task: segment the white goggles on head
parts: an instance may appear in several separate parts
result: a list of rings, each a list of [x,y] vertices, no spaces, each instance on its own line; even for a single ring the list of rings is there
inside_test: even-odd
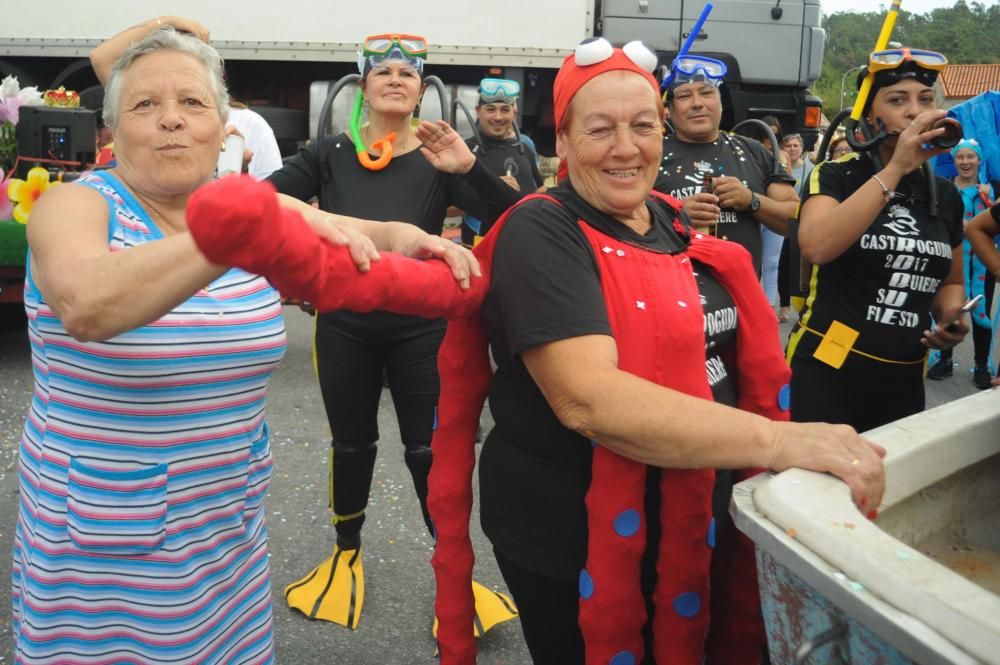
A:
[[[604,37],[588,38],[578,44],[574,52],[574,59],[578,66],[585,67],[600,63],[610,58],[614,52],[614,47]],[[642,70],[652,73],[657,65],[657,55],[648,47],[640,41],[636,40],[626,43],[622,48],[623,53],[636,65]]]

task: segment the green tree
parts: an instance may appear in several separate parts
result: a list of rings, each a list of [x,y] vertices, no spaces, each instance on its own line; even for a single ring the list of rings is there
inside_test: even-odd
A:
[[[1000,30],[1000,5],[986,6],[982,3],[959,0],[953,7],[935,9],[927,14],[909,14],[903,9],[900,13],[890,40],[900,42],[904,45],[940,51],[954,64],[987,64],[1000,62],[1000,41],[994,37]],[[822,98],[827,115],[831,115],[841,108],[841,84],[844,80],[843,104],[848,107],[853,103],[856,90],[856,71],[843,78],[850,68],[864,64],[876,41],[885,17],[886,5],[881,12],[839,12],[824,17],[823,27],[828,34],[821,76],[812,87],[813,93]]]

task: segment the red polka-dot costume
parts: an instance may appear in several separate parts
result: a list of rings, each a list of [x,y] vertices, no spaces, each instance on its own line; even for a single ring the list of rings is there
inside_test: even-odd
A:
[[[441,261],[421,262],[385,252],[369,273],[358,273],[346,249],[322,242],[296,213],[279,210],[270,187],[233,176],[197,191],[188,205],[189,228],[208,259],[266,275],[284,295],[310,300],[322,311],[341,307],[365,312],[374,308],[451,319],[440,354],[441,394],[428,501],[438,537],[432,561],[437,579],[440,657],[443,664],[474,664],[472,572],[473,556],[469,535],[475,433],[491,375],[486,332],[477,311],[488,289],[493,250],[507,215],[475,250],[485,275],[464,292],[458,289],[447,266]],[[738,308],[737,367],[739,407],[775,419],[787,419],[787,371],[774,331],[777,324],[757,281],[744,248],[695,233],[687,252],[671,255],[643,251],[610,238],[581,223],[600,263],[608,315],[617,340],[620,367],[671,389],[711,399],[706,373],[702,310],[690,260],[709,266]],[[751,542],[736,532],[721,532],[714,555],[711,510],[713,471],[664,470],[661,479],[661,534],[653,626],[656,661],[662,665],[709,663],[729,665],[758,662],[764,641]],[[580,576],[580,624],[585,639],[587,663],[623,665],[642,662],[645,607],[639,584],[639,564],[646,541],[643,508],[645,466],[612,453],[597,443],[587,498],[589,536],[587,564]],[[662,338],[640,334],[643,317],[667,314],[672,324]],[[710,602],[709,566],[716,602]],[[710,623],[709,605],[717,609]]]

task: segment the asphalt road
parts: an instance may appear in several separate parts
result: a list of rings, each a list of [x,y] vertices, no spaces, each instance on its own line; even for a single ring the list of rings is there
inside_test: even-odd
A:
[[[311,363],[312,318],[294,308],[285,308],[290,349],[270,385],[268,414],[276,467],[267,503],[278,661],[291,664],[402,665],[437,662],[430,630],[433,616],[433,582],[429,561],[432,543],[423,525],[404,460],[389,393],[384,394],[380,411],[380,450],[364,534],[365,544],[366,601],[360,625],[355,632],[329,623],[311,621],[288,609],[281,594],[284,586],[299,579],[328,554],[335,538],[326,506],[329,433]],[[12,662],[10,627],[10,555],[17,508],[16,447],[32,387],[30,360],[24,329],[0,330],[0,609],[0,664]],[[481,664],[518,665],[530,662],[516,621],[496,627],[479,642]],[[928,408],[976,392],[971,383],[971,339],[955,350],[958,363],[953,379],[928,383]],[[471,529],[477,554],[477,579],[488,586],[503,589],[502,580],[490,555],[490,548],[475,519]],[[782,325],[783,342],[791,324]]]

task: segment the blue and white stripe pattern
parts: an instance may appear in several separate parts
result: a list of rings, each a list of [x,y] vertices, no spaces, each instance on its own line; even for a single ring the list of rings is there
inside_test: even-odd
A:
[[[79,343],[68,335],[30,278],[24,289],[36,386],[19,448],[20,504],[13,560],[13,621],[16,662],[33,665],[139,663],[273,663],[274,657],[267,538],[261,502],[269,484],[272,462],[264,411],[266,383],[285,350],[286,336],[278,295],[264,279],[233,269],[158,320],[104,342]],[[109,244],[114,252],[164,237],[123,185],[107,172],[85,176],[80,182],[101,192],[110,205]],[[144,298],[142,284],[137,284],[133,297]]]

